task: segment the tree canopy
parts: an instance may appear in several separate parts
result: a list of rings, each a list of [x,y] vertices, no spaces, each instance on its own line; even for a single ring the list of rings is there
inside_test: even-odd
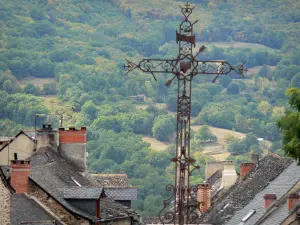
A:
[[[291,110],[287,111],[286,115],[282,117],[278,123],[278,125],[280,128],[282,132],[283,140],[283,148],[286,155],[290,156],[297,160],[299,164],[300,162],[300,89],[292,88],[288,90],[287,91],[286,93],[289,97],[289,105],[291,106]]]

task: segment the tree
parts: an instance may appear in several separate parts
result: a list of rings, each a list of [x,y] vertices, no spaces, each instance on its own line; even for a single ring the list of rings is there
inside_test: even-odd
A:
[[[91,119],[94,119],[96,117],[97,111],[96,105],[92,102],[94,101],[88,100],[90,101],[85,102],[83,106],[82,105],[82,110],[83,112],[91,117]]]
[[[42,59],[40,60],[35,62],[31,64],[29,68],[29,72],[32,76],[37,77],[53,77],[54,75],[54,64],[50,61],[52,60],[46,59]]]
[[[52,82],[53,83],[47,83],[43,85],[43,90],[44,94],[49,95],[53,94],[51,95],[57,94],[57,87],[56,83]]]
[[[3,84],[3,90],[8,93],[11,94],[13,91],[13,86],[11,81],[10,80],[6,80]]]
[[[33,83],[29,83],[23,88],[23,92],[27,94],[38,95],[40,95],[40,89],[39,87],[32,84]]]
[[[267,116],[270,111],[272,107],[267,101],[263,101],[259,103],[258,108],[260,112],[266,116]]]
[[[217,137],[213,134],[209,127],[210,126],[205,125],[201,127],[200,128],[197,133],[196,136],[202,143],[205,142],[212,142],[217,141]]]
[[[236,83],[232,83],[234,82],[230,83],[228,87],[227,88],[227,92],[230,94],[239,94],[240,92],[240,86]]]
[[[154,124],[152,128],[153,136],[157,139],[161,141],[168,141],[173,133],[175,132],[175,126],[173,121],[174,121],[172,117],[169,116],[171,115],[160,115],[154,120]]]
[[[292,88],[287,90],[286,94],[290,97],[289,102],[290,107],[291,106],[292,110],[288,111],[285,116],[284,116],[279,120],[278,125],[282,132],[283,140],[283,149],[286,155],[292,157],[298,161],[299,164],[300,162],[300,89]]]
[[[227,88],[230,84],[232,82],[232,78],[229,76],[221,76],[219,80],[219,84],[220,84],[225,88]]]
[[[291,86],[295,88],[300,88],[300,73],[298,73],[292,78],[291,82]]]

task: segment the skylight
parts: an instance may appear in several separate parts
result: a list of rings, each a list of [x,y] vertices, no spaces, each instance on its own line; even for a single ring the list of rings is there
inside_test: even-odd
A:
[[[243,217],[241,221],[244,222],[246,222],[254,213],[255,215],[256,210],[252,209],[254,210],[251,210],[244,218]]]
[[[71,177],[72,180],[77,186],[82,187],[82,185],[77,181],[76,181],[74,177]]]

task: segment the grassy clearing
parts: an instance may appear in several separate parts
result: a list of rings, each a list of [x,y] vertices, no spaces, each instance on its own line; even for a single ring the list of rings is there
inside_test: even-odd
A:
[[[44,84],[51,83],[56,83],[56,82],[55,78],[39,78],[31,77],[27,77],[24,79],[18,81],[20,82],[18,82],[21,87],[24,87],[26,84],[31,83],[35,85],[36,86],[40,87],[42,89]]]
[[[144,142],[149,143],[152,149],[157,151],[161,151],[165,150],[168,146],[168,143],[162,142],[159,141],[154,138],[146,136],[144,138],[143,136],[143,141],[146,141]]]
[[[219,143],[221,145],[225,145],[225,140],[227,136],[233,136],[237,138],[241,139],[245,137],[245,134],[238,132],[230,130],[220,128],[210,127],[212,133],[218,137],[218,139],[217,143]],[[196,132],[199,130],[202,125],[194,125],[190,127]]]

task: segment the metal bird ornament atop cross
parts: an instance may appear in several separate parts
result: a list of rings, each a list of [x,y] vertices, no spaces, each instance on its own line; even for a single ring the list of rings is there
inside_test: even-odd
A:
[[[160,213],[160,219],[163,224],[191,224],[205,212],[201,211],[203,205],[197,206],[195,196],[197,196],[197,187],[190,187],[190,176],[192,171],[200,167],[195,165],[195,161],[190,155],[190,128],[192,81],[195,76],[201,74],[210,75],[214,76],[213,83],[220,75],[226,75],[233,71],[243,76],[245,62],[237,66],[233,66],[228,62],[224,60],[199,60],[195,58],[207,48],[203,44],[194,57],[192,48],[196,46],[195,39],[193,32],[193,28],[197,21],[193,23],[188,18],[192,14],[194,7],[187,3],[184,7],[180,7],[184,18],[179,27],[179,31],[176,31],[176,41],[179,47],[179,52],[176,58],[170,59],[144,59],[137,63],[133,63],[126,59],[127,63],[124,67],[126,71],[126,75],[133,70],[138,69],[143,72],[151,74],[156,81],[155,73],[168,73],[174,76],[164,84],[169,87],[176,77],[178,89],[177,110],[177,125],[175,157],[171,159],[175,164],[175,179],[174,184],[168,184],[165,189],[171,193],[171,197],[164,201],[164,207]]]

